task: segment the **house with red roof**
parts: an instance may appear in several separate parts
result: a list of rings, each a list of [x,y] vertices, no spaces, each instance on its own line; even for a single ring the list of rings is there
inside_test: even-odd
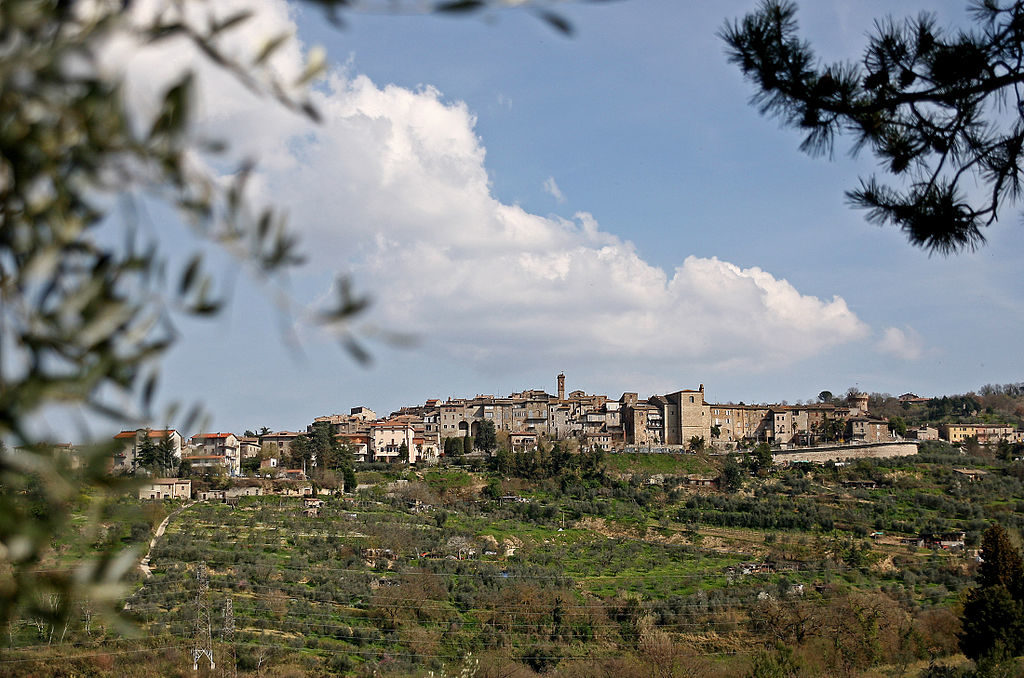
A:
[[[336,439],[351,450],[353,461],[358,462],[364,462],[368,461],[371,438],[367,428],[367,432],[351,433],[342,433],[335,435]]]

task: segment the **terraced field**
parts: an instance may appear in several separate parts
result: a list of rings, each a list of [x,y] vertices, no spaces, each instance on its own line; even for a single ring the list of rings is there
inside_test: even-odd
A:
[[[977,536],[994,519],[1017,531],[1024,520],[1021,474],[1013,463],[933,456],[859,462],[849,467],[782,469],[748,476],[739,492],[686,485],[697,464],[707,473],[721,460],[641,455],[635,466],[619,459],[586,472],[548,473],[534,479],[453,468],[421,472],[397,469],[366,474],[369,487],[355,496],[324,495],[313,516],[301,497],[243,497],[238,504],[195,503],[176,512],[150,553],[151,578],[137,582],[126,605],[144,637],[132,640],[106,627],[101,638],[72,628],[65,639],[83,655],[103,649],[113,658],[110,673],[192,670],[192,647],[211,648],[220,668],[199,668],[212,676],[229,669],[241,675],[416,675],[462,667],[479,675],[747,675],[756,662],[783,661],[777,643],[789,648],[804,675],[897,675],[938,656],[957,661],[958,601],[973,580]],[[966,549],[932,550],[903,542],[927,529],[965,532]],[[956,461],[989,470],[984,480],[966,486],[952,470]],[[29,626],[21,624],[11,643],[40,647]],[[134,654],[149,651],[156,657],[151,665],[127,664]],[[158,523],[168,510],[146,509],[150,523]],[[110,515],[123,516],[133,501],[124,499]],[[70,554],[80,548],[71,537],[61,549]]]

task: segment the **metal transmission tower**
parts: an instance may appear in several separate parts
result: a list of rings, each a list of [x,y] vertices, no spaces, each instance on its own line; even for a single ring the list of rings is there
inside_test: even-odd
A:
[[[235,649],[232,643],[235,626],[233,611],[233,598],[229,595],[225,598],[223,611],[224,619],[221,633],[223,641],[229,645],[232,654],[231,669],[231,676],[236,675]]]
[[[196,614],[192,654],[194,671],[198,670],[199,657],[205,656],[208,658],[211,670],[215,668],[212,646],[212,632],[209,608],[209,583],[205,562],[199,562],[196,569],[197,586],[196,601]]]
[[[233,606],[233,600],[231,596],[226,596],[224,603],[224,609],[223,613],[224,617],[224,622],[222,630],[222,636],[226,639],[230,639],[235,629],[234,625]]]

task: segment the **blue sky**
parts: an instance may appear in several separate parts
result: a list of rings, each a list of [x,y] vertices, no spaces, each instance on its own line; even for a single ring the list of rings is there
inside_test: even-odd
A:
[[[793,402],[856,385],[867,391],[929,395],[969,391],[986,383],[1020,381],[1022,361],[1017,345],[1024,289],[1017,262],[1023,238],[1018,209],[987,230],[989,244],[976,252],[943,259],[911,248],[897,231],[873,226],[844,204],[843,193],[874,168],[870,156],[851,159],[841,144],[832,160],[799,153],[799,136],[748,105],[751,88],[726,60],[717,29],[755,6],[752,2],[686,3],[650,0],[557,5],[576,31],[567,39],[520,7],[464,18],[350,12],[345,30],[330,27],[315,8],[252,0],[262,13],[234,42],[242,55],[281,28],[294,29],[302,46],[324,45],[332,74],[314,93],[326,121],[318,128],[242,91],[221,73],[204,71],[207,92],[198,111],[202,131],[228,140],[237,157],[257,156],[262,167],[250,199],[286,208],[310,261],[289,279],[288,292],[300,304],[314,304],[328,296],[335,271],[346,273],[376,301],[355,326],[375,355],[371,367],[358,366],[329,338],[276,311],[267,290],[244,274],[233,275],[231,310],[214,321],[180,320],[181,338],[166,362],[161,390],[165,401],[201,401],[212,414],[207,430],[298,429],[320,416],[364,405],[380,413],[433,398],[555,387],[555,374],[565,371],[569,388],[618,396],[625,390],[650,395],[704,384],[709,402]],[[964,2],[819,2],[800,7],[801,27],[826,61],[859,56],[874,17],[936,11],[943,26],[966,20]],[[194,62],[179,46],[133,55],[134,95],[142,102],[163,74]],[[186,253],[198,245],[162,213],[153,227],[165,245]],[[274,66],[287,74],[299,68],[298,44],[278,56]],[[401,348],[376,339],[383,331],[414,335],[415,346]],[[301,348],[296,352],[284,338],[294,333]]]

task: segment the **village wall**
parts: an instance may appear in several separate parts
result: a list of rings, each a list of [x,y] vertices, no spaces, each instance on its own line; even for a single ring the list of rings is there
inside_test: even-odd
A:
[[[892,443],[882,443],[858,445],[847,445],[827,447],[819,447],[808,449],[783,452],[773,454],[773,461],[777,464],[796,462],[808,462],[823,463],[829,461],[843,461],[862,458],[889,458],[915,455],[918,451],[918,442],[903,441]]]

